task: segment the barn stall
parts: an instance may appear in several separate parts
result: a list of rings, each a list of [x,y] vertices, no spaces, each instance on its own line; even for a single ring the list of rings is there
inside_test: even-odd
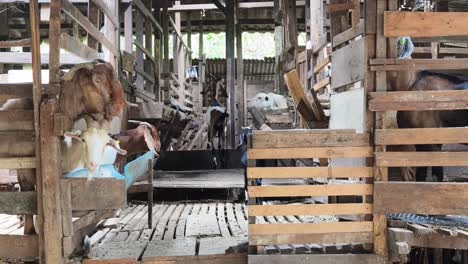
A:
[[[397,128],[396,111],[464,110],[467,106],[465,90],[417,91],[391,86],[396,71],[428,70],[453,74],[466,74],[463,4],[425,1],[362,1],[356,0],[247,2],[143,1],[40,1],[2,4],[8,11],[0,14],[8,26],[3,30],[2,53],[2,103],[11,98],[33,97],[33,109],[1,110],[3,126],[2,188],[0,203],[0,259],[37,260],[42,263],[84,262],[89,263],[222,263],[379,263],[398,262],[421,263],[464,263],[468,260],[467,187],[463,167],[467,166],[462,143],[466,143],[464,127]],[[61,111],[59,98],[64,74],[78,65],[97,59],[111,63],[118,74],[128,104],[122,115],[113,119],[109,134],[117,134],[146,122],[158,128],[162,154],[156,159],[146,154],[128,163],[123,173],[111,178],[67,178],[62,175],[60,141],[74,123]],[[242,33],[251,31],[275,32],[275,58],[259,60],[243,59]],[[224,150],[212,151],[208,136],[209,123],[204,116],[214,98],[229,112]],[[207,59],[203,49],[203,34],[199,35],[199,54],[193,56],[192,33],[226,31],[226,59]],[[410,170],[427,167],[443,166],[443,182],[415,182]],[[255,96],[260,92],[285,95],[287,107],[280,109],[262,108],[255,104]],[[398,59],[397,37],[409,36],[415,44],[411,59]],[[412,145],[443,144],[440,152],[415,151]],[[244,170],[241,161],[245,148],[247,152],[247,196],[244,191]],[[241,127],[251,126],[253,131],[240,148]],[[297,36],[299,32],[306,32],[307,44],[300,47]],[[222,159],[224,163],[213,170],[213,156]],[[41,52],[41,44],[48,43],[47,54]],[[34,214],[35,232],[30,230]],[[435,173],[432,167],[425,179]]]

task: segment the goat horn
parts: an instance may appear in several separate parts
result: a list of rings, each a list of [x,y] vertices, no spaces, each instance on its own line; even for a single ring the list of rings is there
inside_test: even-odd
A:
[[[93,70],[95,65],[95,64],[91,62],[92,63],[84,63],[76,65],[69,70],[63,77],[62,79],[66,81],[69,81],[73,79],[77,71],[81,69]]]

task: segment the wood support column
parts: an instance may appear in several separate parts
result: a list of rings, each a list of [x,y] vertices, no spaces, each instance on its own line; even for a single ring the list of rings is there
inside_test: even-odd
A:
[[[235,0],[227,0],[226,3],[226,60],[227,64],[226,81],[226,87],[229,96],[228,105],[229,120],[228,125],[228,146],[231,148],[235,148],[236,142],[235,143],[236,125],[236,108],[235,104],[236,100],[235,85],[235,68],[236,66],[234,53],[235,49]]]

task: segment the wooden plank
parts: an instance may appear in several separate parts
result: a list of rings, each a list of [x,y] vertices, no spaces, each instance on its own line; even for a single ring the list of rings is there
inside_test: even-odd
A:
[[[325,115],[318,100],[313,102],[313,105],[310,104],[308,100],[296,70],[292,70],[283,75],[284,80],[293,99],[296,104],[300,104],[301,100],[304,105],[305,106],[300,109],[300,113],[303,118],[311,117],[305,120],[309,121],[322,121],[326,120]]]
[[[28,97],[32,97],[32,83],[1,83],[0,86],[0,102],[3,102],[9,99],[20,98]]]
[[[27,52],[21,52],[23,53],[15,52],[1,52],[0,61],[1,64],[12,64],[16,65],[23,64],[32,64],[31,53]],[[76,64],[89,62],[89,61],[81,58],[73,54],[60,54],[60,62],[57,62],[61,65],[72,65]],[[50,54],[46,53],[41,53],[41,64],[44,65],[49,64],[50,57],[49,59]]]
[[[102,210],[98,211],[92,211],[76,220],[73,223],[73,230],[76,231],[82,229],[91,225],[96,225],[102,219],[104,219],[113,216],[114,211],[112,210]]]
[[[145,6],[141,1],[142,0],[135,0],[131,2],[136,6],[146,18],[150,19],[150,20],[157,29],[158,29],[162,34],[163,30],[161,26],[157,20],[156,20],[152,14]]]
[[[369,134],[365,133],[360,134],[354,133],[345,133],[338,131],[331,130],[328,132],[315,132],[315,130],[301,130],[294,133],[287,130],[279,131],[268,131],[272,133],[259,133],[253,132],[252,139],[253,148],[257,149],[260,148],[295,148],[326,147],[356,147],[369,146]]]
[[[221,235],[220,229],[219,229],[217,217],[213,214],[208,214],[205,210],[197,215],[189,215],[187,219],[186,228],[186,237],[212,236],[217,236]]]
[[[238,203],[234,205],[235,209],[235,213],[237,221],[244,234],[247,234],[248,224],[248,222],[245,217],[243,212],[242,205]]]
[[[145,70],[140,68],[136,66],[135,67],[135,72],[136,72],[147,80],[151,82],[151,83],[155,83],[155,81],[154,76],[152,76],[144,71]],[[141,89],[139,88],[139,90],[143,90]]]
[[[468,13],[458,12],[404,12],[388,11],[384,13],[384,33],[385,37],[398,37],[402,36],[417,37],[436,37],[459,36],[468,36],[465,28],[468,23]]]
[[[406,167],[449,166],[468,166],[468,152],[375,152],[375,158],[376,166],[381,167]]]
[[[79,9],[67,0],[62,0],[63,5],[62,10],[66,13],[85,29],[85,30],[109,50],[115,57],[119,56],[119,52],[116,47],[104,34],[99,31],[99,29],[90,22],[87,17],[82,14]]]
[[[372,204],[358,204],[360,203],[353,204],[319,204],[297,205],[249,205],[248,209],[249,211],[249,216],[273,216],[296,215],[339,215],[362,214],[372,214]]]
[[[420,236],[413,236],[412,246],[416,247],[429,248],[440,248],[453,249],[468,250],[468,240],[464,237],[459,236],[455,237],[446,236],[441,234],[435,233],[431,233],[426,235]]]
[[[8,131],[29,130],[34,130],[34,110],[26,110],[18,109],[15,110],[0,111],[0,131]]]
[[[21,158],[0,158],[0,169],[31,169],[36,168],[36,158],[32,157],[23,157]]]
[[[176,234],[176,238],[181,238],[185,237],[185,233],[186,225],[187,218],[192,208],[192,204],[186,204],[177,224]]]
[[[0,213],[5,214],[19,215],[24,214],[30,215],[37,214],[37,196],[36,192],[0,192]]]
[[[178,226],[177,224],[181,215],[183,210],[184,210],[185,204],[178,204],[176,208],[170,218],[167,226],[167,230],[163,238],[165,240],[171,239],[175,239],[176,237],[176,227]]]
[[[243,232],[234,214],[234,210],[233,205],[232,203],[227,203],[226,206],[226,211],[227,221],[229,225],[229,229],[231,230],[233,236],[242,236],[247,234]]]
[[[228,237],[230,236],[230,232],[229,230],[226,222],[225,205],[224,203],[218,203],[217,206],[217,216],[221,234],[224,237]]]
[[[332,75],[331,82],[331,88],[333,89],[349,84],[359,81],[364,79],[364,75],[366,67],[365,54],[365,47],[366,37],[361,39],[357,40],[342,48],[333,52],[331,56],[333,61],[331,68],[331,72],[336,73],[340,73]]]
[[[315,148],[284,148],[280,150],[274,148],[260,149],[250,149],[247,151],[248,159],[278,159],[301,158],[343,158],[366,157],[372,157],[373,153],[372,149],[368,147],[319,147]]]
[[[39,256],[38,247],[39,249],[38,236],[36,235],[0,235],[0,245],[2,245],[0,248],[0,258],[8,259],[13,258],[13,259],[30,258],[34,258]]]
[[[73,236],[73,229],[71,201],[71,186],[70,182],[65,180],[61,180],[60,185],[61,199],[62,225],[63,237],[69,237]],[[77,230],[79,229],[74,229]]]
[[[328,57],[326,58],[321,61],[316,65],[314,66],[313,70],[316,75],[318,73],[327,66],[330,62],[330,57]]]
[[[117,29],[119,26],[118,17],[117,15],[112,13],[111,10],[111,8],[102,0],[91,0],[106,16],[112,23]]]
[[[147,48],[145,48],[143,44],[135,39],[134,41],[133,39],[133,44],[145,54],[154,65],[156,63],[154,58],[151,53]]]
[[[315,234],[338,233],[346,233],[369,232],[373,231],[373,221],[368,221],[366,222],[347,222],[325,223],[312,223],[290,224],[249,224],[249,235],[264,235],[273,234],[277,235],[298,234]]]
[[[347,12],[351,9],[354,9],[354,3],[350,2],[348,3],[341,3],[331,4],[331,2],[328,6],[328,10],[330,14],[343,12]]]
[[[313,88],[315,91],[319,91],[324,88],[328,85],[330,84],[330,77],[327,77],[315,84],[314,84]]]
[[[27,39],[14,40],[4,41],[0,41],[0,48],[4,48],[21,47],[30,47],[31,45],[31,39],[29,38],[25,38]]]
[[[376,182],[374,188],[375,188],[374,207],[375,212],[384,214],[389,213],[410,213],[419,214],[442,215],[462,215],[466,213],[468,209],[468,196],[466,195],[468,188],[468,183],[437,183],[395,182]],[[394,195],[397,193],[402,195]],[[439,195],[434,195],[436,193]]]
[[[188,53],[192,53],[192,51],[188,45],[186,44],[185,40],[184,40],[179,28],[176,25],[176,24],[171,16],[169,16],[169,21],[173,28],[176,34],[181,42],[184,46]]]
[[[61,48],[78,56],[81,58],[88,60],[92,60],[101,58],[100,54],[95,50],[82,43],[80,40],[65,33],[62,33],[60,36],[59,44]]]
[[[334,36],[333,36],[332,40],[333,46],[334,48],[346,42],[351,40],[360,35],[363,34],[364,30],[364,21],[362,21],[358,23],[358,24],[347,30]]]
[[[350,196],[355,195],[359,196],[364,195],[372,195],[373,189],[372,184],[342,184],[340,185],[308,185],[286,186],[249,186],[248,191],[249,196],[254,197],[296,197],[319,196],[333,196],[337,195],[344,196]]]
[[[427,144],[447,144],[468,143],[468,128],[463,128],[422,128],[400,129],[377,129],[375,133],[375,145],[404,145]]]
[[[71,197],[72,206],[73,210],[92,210],[115,209],[125,208],[126,204],[126,193],[124,181],[120,180],[100,178],[95,178],[90,180],[83,178],[85,179],[68,179],[71,183],[72,196]],[[86,192],[86,196],[82,194]]]
[[[383,264],[387,263],[385,258],[380,257],[376,255],[364,254],[299,254],[297,255],[293,254],[281,255],[276,254],[272,255],[249,255],[249,263],[262,263],[277,264],[288,263],[292,264],[313,263],[322,263],[345,264],[355,263],[366,264]]]
[[[260,178],[282,179],[289,178],[373,178],[373,167],[258,167],[256,168],[247,168],[247,178],[251,179]]]
[[[468,60],[463,58],[457,58],[453,59],[448,58],[444,59],[384,59],[374,59],[370,60],[370,71],[397,71],[420,70],[449,70],[466,69],[468,65]]]
[[[429,110],[449,110],[468,109],[468,91],[411,91],[409,92],[380,92],[370,93],[369,108],[372,111],[406,111]]]

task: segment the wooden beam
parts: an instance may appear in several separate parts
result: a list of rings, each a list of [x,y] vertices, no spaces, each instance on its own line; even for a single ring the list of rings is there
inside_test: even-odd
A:
[[[26,38],[26,39],[17,40],[5,41],[0,41],[0,48],[4,48],[19,47],[30,47],[31,45],[31,40],[30,38]]]
[[[115,56],[119,56],[119,52],[116,47],[104,34],[99,31],[99,29],[90,22],[87,17],[82,14],[77,7],[76,7],[71,3],[67,0],[61,0],[63,4],[62,10],[66,13],[78,23],[91,35],[103,45]]]
[[[315,66],[314,66],[313,70],[316,75],[318,73],[327,66],[329,65],[330,61],[330,57],[328,57],[324,59]]]
[[[468,128],[422,128],[400,129],[378,129],[375,133],[375,145],[404,145],[427,144],[449,144],[468,143]]]
[[[100,57],[99,53],[95,50],[87,46],[80,41],[80,40],[65,33],[60,34],[60,48],[72,53],[85,60],[90,60],[99,59]]]
[[[376,152],[375,157],[376,166],[381,167],[406,167],[449,166],[468,166],[468,152]]]
[[[304,130],[290,131],[292,130],[283,131],[279,130],[275,131],[269,131],[266,133],[263,131],[254,131],[252,138],[253,149],[266,148],[299,148],[322,147],[358,147],[369,146],[369,134],[366,133],[358,134],[353,131],[348,133],[337,130],[321,130],[316,129],[312,130]]]
[[[251,179],[260,178],[273,178],[277,179],[296,178],[343,178],[373,178],[373,167],[260,167],[257,168],[247,168],[247,178]]]
[[[177,27],[175,22],[174,21],[170,15],[169,17],[169,21],[178,37],[186,49],[188,53],[192,53],[192,51],[186,43],[184,39],[183,38],[181,31],[180,33],[180,28]]]
[[[297,215],[345,215],[368,214],[372,214],[373,210],[372,208],[372,204],[361,204],[357,203],[355,204],[319,204],[297,205],[249,205],[248,210],[249,216],[274,216]]]
[[[343,233],[366,232],[372,232],[373,228],[373,224],[369,221],[370,222],[347,222],[325,223],[308,223],[286,224],[249,224],[249,235],[264,235],[273,234],[277,235],[298,234],[312,234],[335,233]]]
[[[19,215],[23,214],[32,215],[37,214],[37,205],[36,192],[0,192],[0,213],[5,214]]]
[[[342,148],[334,147],[318,147],[316,148],[284,148],[280,150],[274,148],[258,149],[249,149],[247,153],[249,159],[279,159],[302,158],[344,158],[365,157],[369,157],[373,156],[372,148],[366,147],[340,147]]]
[[[460,12],[411,12],[387,11],[384,15],[384,33],[385,37],[398,37],[402,36],[417,37],[436,37],[459,36],[467,36],[468,34],[465,29],[468,22],[468,13]]]
[[[296,254],[279,255],[277,254],[267,255],[260,254],[262,255],[249,255],[249,262],[256,263],[283,264],[282,263],[296,264],[309,263],[323,263],[346,264],[356,263],[365,264],[383,264],[387,263],[385,258],[380,257],[376,255],[366,254],[315,254],[309,255],[300,254],[294,255]]]
[[[27,52],[20,53],[16,52],[0,52],[0,64],[11,64],[15,65],[24,64],[32,64],[31,53]],[[89,62],[89,60],[81,58],[73,54],[62,54],[58,63],[61,65],[72,65]],[[41,60],[41,65],[45,65],[50,64],[49,54],[47,53],[40,54]],[[104,58],[101,56],[100,54],[100,58]]]
[[[318,92],[319,91],[324,88],[330,84],[330,80],[331,78],[329,77],[327,77],[318,82],[313,86],[313,89]]]
[[[132,2],[141,12],[146,18],[150,19],[150,20],[153,24],[159,31],[159,32],[163,32],[163,29],[159,23],[154,17],[150,11],[145,6],[141,1],[142,0],[133,0]]]
[[[341,185],[308,185],[286,186],[249,186],[248,193],[250,197],[298,197],[321,196],[357,196],[372,195],[373,191],[373,184],[343,184]]]
[[[331,88],[333,89],[341,87],[345,85],[351,84],[355,82],[363,80],[365,76],[366,67],[365,54],[365,46],[366,40],[367,39],[363,38],[353,42],[346,46],[333,52],[332,57],[333,62],[331,66],[331,72],[340,74],[333,74],[331,78]]]
[[[0,258],[7,259],[15,259],[30,258],[34,258],[39,256],[39,250],[38,235],[5,235],[1,234],[0,237],[0,245],[2,245],[0,248]]]
[[[415,91],[393,92],[375,92],[369,93],[370,98],[369,101],[369,110],[374,111],[406,111],[429,110],[451,110],[468,109],[468,91],[462,91],[448,90],[446,91]]]
[[[328,9],[330,14],[344,12],[348,12],[349,10],[354,8],[354,3],[350,2],[348,3],[344,3],[330,4],[328,5]]]
[[[111,9],[106,3],[101,0],[91,0],[106,16],[112,23],[117,29],[119,25],[118,18],[118,17],[114,15],[111,11]]]
[[[394,213],[428,214],[431,215],[462,215],[466,213],[468,209],[468,197],[466,193],[468,189],[468,183],[433,183],[411,182],[376,182],[374,185],[375,190],[374,205],[374,211],[381,214]]]
[[[237,99],[235,84],[235,71],[236,67],[235,50],[235,37],[236,33],[235,24],[236,23],[235,18],[236,7],[235,0],[226,0],[226,9],[225,13],[226,17],[226,44],[225,48],[226,60],[226,90],[228,94],[228,100],[227,104],[229,115],[229,120],[227,123],[227,143],[230,148],[235,148],[237,144],[236,140],[237,126],[236,122],[237,114],[236,107]]]
[[[227,16],[226,5],[225,1],[223,0],[211,0],[212,3],[226,16]]]

